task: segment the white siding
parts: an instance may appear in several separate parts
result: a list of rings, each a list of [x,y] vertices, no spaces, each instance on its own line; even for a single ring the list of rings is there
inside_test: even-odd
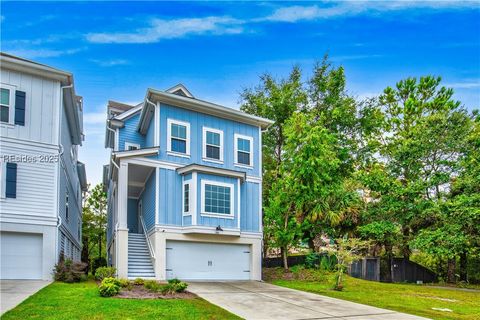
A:
[[[58,144],[58,120],[59,116],[60,90],[60,82],[20,73],[13,71],[2,69],[0,75],[0,82],[6,84],[13,86],[18,90],[26,92],[25,121],[25,126],[11,125],[7,125],[1,124],[1,136],[5,137],[50,144]]]

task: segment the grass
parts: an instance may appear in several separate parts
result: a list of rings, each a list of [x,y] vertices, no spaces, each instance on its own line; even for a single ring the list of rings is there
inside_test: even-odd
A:
[[[110,298],[103,298],[99,296],[96,284],[92,281],[70,284],[56,282],[51,284],[26,300],[14,309],[4,314],[1,320],[20,319],[87,319],[91,320],[102,319],[209,319],[213,320],[220,319],[240,319],[234,315],[200,298],[188,299],[171,299],[167,300],[157,299],[145,300]]]
[[[426,317],[434,319],[480,319],[480,292],[471,292],[434,288],[425,285],[381,283],[353,278],[347,276],[345,283],[345,289],[341,292],[332,290],[334,279],[334,275],[319,276],[317,281],[309,281],[294,279],[289,280],[283,279],[273,279],[269,280],[274,284],[294,289],[302,290],[327,296],[351,301],[373,306]],[[432,310],[432,308],[448,308],[454,312],[448,312]]]

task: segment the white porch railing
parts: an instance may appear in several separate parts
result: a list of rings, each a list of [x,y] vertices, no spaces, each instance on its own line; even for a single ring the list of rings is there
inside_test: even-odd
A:
[[[155,255],[154,252],[153,247],[148,236],[146,232],[146,229],[144,221],[143,216],[144,215],[140,214],[140,221],[142,225],[142,227],[146,240],[150,255],[153,259],[155,259]]]

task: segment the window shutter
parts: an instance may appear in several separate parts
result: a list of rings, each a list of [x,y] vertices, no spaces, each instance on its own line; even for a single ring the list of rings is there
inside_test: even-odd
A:
[[[15,124],[24,126],[25,124],[25,109],[26,93],[22,91],[16,91],[15,94]]]
[[[6,166],[6,192],[5,194],[6,198],[16,198],[17,173],[17,164],[15,163],[7,163]]]

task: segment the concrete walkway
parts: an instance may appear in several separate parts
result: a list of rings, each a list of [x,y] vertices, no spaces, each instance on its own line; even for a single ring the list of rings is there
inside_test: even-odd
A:
[[[23,301],[44,287],[51,283],[50,281],[36,280],[0,280],[0,315],[11,309],[15,307]]]
[[[397,320],[424,319],[424,318],[369,306],[315,294],[277,286],[262,282],[247,281],[243,282],[190,282],[187,290],[194,293],[208,301],[225,309],[243,318],[264,320],[273,319],[332,319],[355,320],[368,320],[393,319]]]

